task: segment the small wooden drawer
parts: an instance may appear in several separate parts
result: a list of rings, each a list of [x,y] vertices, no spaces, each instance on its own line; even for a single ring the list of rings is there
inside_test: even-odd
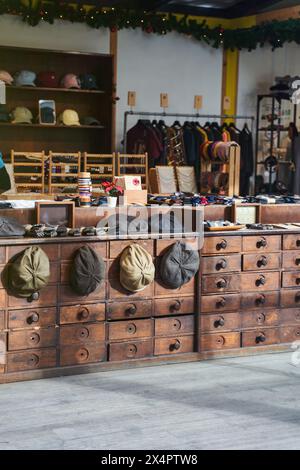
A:
[[[160,338],[156,338],[154,342],[154,355],[166,355],[182,353],[188,353],[194,351],[194,334],[189,336],[177,336],[164,338],[164,337]]]
[[[267,253],[263,254],[243,254],[243,271],[248,271],[267,270],[280,269],[281,253]]]
[[[57,302],[57,285],[49,285],[42,289],[39,293],[39,298],[29,303],[27,298],[21,298],[12,296],[8,296],[8,307],[28,307],[32,308],[41,307],[46,305],[50,307],[51,306],[56,306]],[[1,293],[0,298],[1,300]]]
[[[19,328],[46,327],[51,326],[56,324],[56,307],[51,307],[47,308],[35,308],[19,310],[10,310],[8,314],[8,328],[12,329]]]
[[[243,310],[246,309],[252,310],[258,308],[271,308],[279,306],[279,291],[272,291],[274,292],[269,292],[247,293],[243,293],[241,296],[241,306]]]
[[[155,281],[155,285],[154,289],[155,295],[156,297],[163,296],[184,295],[190,295],[190,294],[194,295],[195,287],[195,278],[192,278],[189,282],[176,289],[171,289],[164,286],[160,281],[160,280]]]
[[[72,260],[78,249],[85,246],[89,246],[91,248],[96,251],[97,254],[103,258],[107,258],[107,246],[106,242],[102,241],[101,241],[93,243],[83,242],[61,244],[61,260],[68,261],[72,261]]]
[[[50,265],[50,275],[49,284],[56,284],[60,282],[60,264],[56,262],[51,262]]]
[[[233,253],[240,253],[242,245],[240,240],[242,240],[240,236],[223,236],[225,237],[206,236],[204,242],[202,250],[202,254],[210,254]]]
[[[195,297],[177,297],[171,298],[155,299],[154,304],[154,316],[163,316],[184,314],[193,313],[195,312]]]
[[[264,346],[262,345],[278,344],[280,341],[280,335],[279,328],[266,328],[262,329],[249,330],[242,332],[242,347]]]
[[[69,325],[61,326],[59,331],[60,339],[60,345],[66,345],[79,344],[89,342],[101,342],[105,341],[105,322],[101,323],[88,323],[76,325]]]
[[[238,292],[240,289],[240,274],[220,274],[218,275],[204,275],[202,278],[202,293],[205,294],[223,292]]]
[[[2,359],[6,356],[7,344],[7,333],[5,332],[0,332],[0,365],[1,363],[1,359]]]
[[[300,326],[300,308],[292,308],[288,309],[281,309],[280,314],[280,320],[281,324],[285,325],[288,324],[299,324]]]
[[[283,269],[291,269],[300,270],[300,251],[284,251],[282,254],[282,265]]]
[[[233,332],[231,333],[207,334],[201,335],[200,340],[200,351],[209,351],[231,349],[236,349],[240,348],[240,332]]]
[[[116,341],[125,339],[149,337],[153,336],[153,320],[149,319],[144,320],[120,321],[109,323],[108,328],[109,328],[109,332],[108,336],[110,341]]]
[[[200,319],[200,329],[201,333],[216,332],[230,330],[236,330],[240,328],[240,315],[237,311],[233,313],[229,313],[208,315],[202,315]]]
[[[243,252],[272,252],[281,250],[281,235],[251,235],[249,236],[243,236]]]
[[[300,339],[300,326],[284,326],[280,328],[280,342],[283,343],[291,343],[295,341],[299,341]]]
[[[120,283],[118,279],[108,279],[108,299],[116,299],[121,300],[122,298],[125,302],[127,298],[141,298],[145,299],[148,298],[152,299],[154,295],[154,282],[153,282],[147,286],[142,290],[137,292],[130,292],[124,288]]]
[[[50,261],[58,261],[59,259],[59,244],[38,244],[32,246],[39,246],[47,255]],[[13,245],[8,247],[8,260],[10,261],[12,257],[22,252],[29,247],[31,246],[27,244],[28,245]]]
[[[280,272],[255,272],[251,273],[241,273],[241,291],[245,292],[254,291],[276,290],[280,288]]]
[[[155,318],[155,336],[165,336],[177,334],[183,335],[184,334],[194,334],[195,326],[195,319],[194,315],[190,315],[186,316],[177,317],[161,318]]]
[[[2,310],[0,310],[0,330],[3,330],[5,327],[5,312]]]
[[[291,307],[291,308],[300,306],[300,289],[281,289],[281,307],[287,307],[285,308]]]
[[[107,320],[121,320],[135,318],[146,318],[152,315],[152,300],[147,300],[143,301],[121,302],[107,303]]]
[[[118,257],[123,251],[126,247],[134,243],[136,243],[140,245],[152,256],[154,255],[154,240],[144,239],[146,240],[137,240],[133,242],[132,240],[123,240],[113,241],[109,242],[109,258],[113,259],[114,258]]]
[[[300,285],[300,269],[299,271],[287,272],[283,272],[282,275],[282,287],[286,288],[291,287],[299,287]]]
[[[50,328],[33,329],[17,330],[13,330],[9,332],[8,337],[8,350],[10,351],[27,349],[40,348],[46,348],[51,347],[56,345],[56,327],[48,327]]]
[[[279,311],[274,309],[269,310],[261,310],[250,312],[241,312],[241,318],[242,328],[246,329],[247,328],[267,327],[272,326],[279,326]]]
[[[65,324],[87,322],[99,322],[105,320],[105,303],[97,303],[99,304],[76,305],[60,307],[60,324]]]
[[[153,343],[152,338],[148,340],[131,342],[113,343],[109,344],[109,361],[124,361],[132,359],[138,359],[153,356]]]
[[[283,250],[296,250],[300,249],[300,233],[298,234],[284,234],[283,237]]]
[[[106,360],[106,347],[105,343],[91,343],[93,342],[82,345],[76,345],[62,346],[60,349],[60,365],[63,366],[76,365],[80,365],[90,363],[102,362]]]
[[[0,264],[5,264],[5,247],[0,247]]]
[[[4,289],[0,289],[0,303],[1,307],[5,307],[6,301],[5,303],[6,297],[6,293]]]
[[[222,295],[217,295],[201,296],[201,313],[204,314],[216,312],[231,311],[239,311],[240,307],[240,294],[226,294]]]
[[[90,302],[101,301],[105,300],[106,290],[106,285],[105,280],[95,291],[86,296],[81,296],[77,294],[73,291],[71,287],[67,285],[61,285],[59,289],[60,301],[61,304],[68,303],[76,303],[74,302],[81,303]]]
[[[239,272],[241,269],[241,255],[237,254],[233,254],[228,256],[220,256],[202,257],[201,262],[201,270],[203,274],[209,274],[227,272]]]
[[[7,269],[5,269],[7,265],[4,265],[0,266],[0,289],[3,288],[5,287],[3,286],[7,286]]]
[[[165,253],[168,248],[175,244],[177,240],[175,239],[159,239],[157,240],[156,241],[156,256],[161,256]],[[186,238],[188,239],[184,239],[184,243],[192,250],[194,250],[198,251],[199,249],[199,239],[197,238],[190,238],[192,239]]]
[[[7,372],[16,372],[28,370],[33,369],[40,369],[54,367],[56,366],[56,351],[55,347],[50,349],[34,350],[22,352],[8,354],[7,361]]]

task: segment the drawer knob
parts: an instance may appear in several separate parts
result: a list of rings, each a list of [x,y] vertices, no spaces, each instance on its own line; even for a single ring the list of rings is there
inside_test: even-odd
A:
[[[258,286],[265,285],[266,281],[265,277],[263,276],[259,277],[256,281],[256,286]]]
[[[89,352],[86,348],[82,348],[77,352],[76,356],[79,362],[83,362],[87,360],[89,356]]]
[[[217,308],[224,307],[226,306],[226,300],[223,296],[222,298],[218,300],[216,304]]]
[[[78,331],[77,335],[78,339],[83,340],[81,339],[85,339],[89,337],[89,329],[87,328],[80,328]]]
[[[179,350],[181,346],[181,344],[179,340],[176,340],[174,343],[170,344],[169,349],[171,351],[175,350]]]
[[[223,346],[225,343],[225,338],[222,336],[218,336],[216,339],[216,344],[219,346]]]
[[[224,317],[220,317],[219,319],[214,322],[214,327],[216,328],[223,327],[225,325],[225,321]]]
[[[39,343],[40,341],[40,335],[37,333],[33,333],[29,336],[29,340],[30,344],[34,344],[35,345]]]
[[[227,286],[227,280],[225,279],[221,279],[216,282],[217,287],[221,289],[222,288],[226,288]]]
[[[78,315],[79,319],[87,319],[89,316],[89,312],[87,308],[85,308],[81,310]]]
[[[262,333],[256,336],[256,341],[257,345],[258,343],[262,343],[266,341],[266,337],[265,337],[264,333]]]
[[[137,329],[135,324],[134,323],[130,323],[127,327],[127,332],[131,334],[137,333],[136,332]]]
[[[37,301],[38,300],[40,296],[39,292],[33,292],[35,293],[31,294],[31,296],[27,298],[27,301],[30,303],[34,301]]]
[[[173,328],[176,330],[180,330],[182,325],[180,320],[176,319],[173,322]]]
[[[298,258],[295,260],[295,263],[298,267],[300,264],[300,258]]]
[[[298,292],[295,296],[295,302],[298,303],[300,302],[300,292]]]
[[[39,361],[39,356],[35,355],[37,354],[33,354],[29,356],[28,361],[28,365],[33,366],[37,365]]]
[[[259,267],[263,266],[267,266],[268,262],[267,258],[264,256],[262,256],[257,262],[257,266]]]
[[[261,313],[257,315],[256,319],[258,324],[262,324],[265,323],[265,314]]]
[[[260,296],[256,298],[255,303],[261,305],[265,304],[266,300],[265,296],[263,294],[261,295]]]
[[[181,307],[181,302],[180,300],[176,300],[175,303],[170,306],[170,310],[172,311],[176,310],[174,311],[179,311]]]
[[[225,259],[221,259],[216,265],[216,268],[217,270],[224,269],[227,267],[227,261]]]
[[[296,245],[298,247],[300,247],[300,240],[298,239],[297,238]]]
[[[127,349],[127,357],[129,357],[130,358],[135,356],[137,352],[137,346],[134,344],[130,344]]]
[[[129,315],[135,315],[137,311],[137,308],[135,304],[132,304],[130,305],[126,308],[125,313]]]
[[[30,324],[35,323],[39,321],[39,317],[38,313],[34,312],[29,316],[27,318],[27,323]]]
[[[264,238],[260,238],[262,239],[258,240],[256,246],[257,244],[257,248],[262,248],[267,246],[267,240]]]
[[[227,245],[227,241],[224,239],[216,245],[217,250],[226,249],[228,244]]]

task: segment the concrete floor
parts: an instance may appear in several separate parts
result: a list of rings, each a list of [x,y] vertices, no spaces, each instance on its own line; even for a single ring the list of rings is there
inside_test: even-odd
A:
[[[142,368],[133,370],[113,371],[93,374],[0,385],[0,449],[163,449],[300,449],[300,367],[291,364],[291,353],[285,353],[243,358],[225,359],[213,361]]]

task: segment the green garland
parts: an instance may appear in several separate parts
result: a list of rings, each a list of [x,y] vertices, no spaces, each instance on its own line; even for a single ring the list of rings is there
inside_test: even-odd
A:
[[[63,3],[58,0],[53,1],[41,0],[35,4],[30,0],[25,3],[20,0],[0,0],[0,14],[8,14],[19,15],[25,23],[35,26],[43,21],[53,24],[55,20],[60,19],[72,22],[84,23],[93,28],[107,27],[112,31],[124,29],[135,29],[140,28],[147,33],[154,33],[162,35],[175,31],[206,43],[216,48],[224,47],[231,49],[246,49],[250,51],[257,48],[257,46],[271,45],[273,49],[280,47],[287,42],[295,42],[300,44],[300,19],[291,19],[284,21],[273,21],[249,28],[223,29],[221,25],[217,27],[209,27],[205,20],[201,22],[185,16],[180,19],[173,14],[166,14],[140,11],[131,11],[122,9],[86,8],[79,2],[75,5]]]

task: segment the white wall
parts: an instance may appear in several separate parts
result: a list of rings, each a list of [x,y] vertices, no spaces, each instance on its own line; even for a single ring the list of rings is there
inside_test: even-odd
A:
[[[162,111],[160,107],[160,93],[166,91],[169,95],[169,112],[194,113],[194,95],[198,94],[203,95],[203,106],[200,113],[220,114],[222,71],[222,50],[216,50],[209,46],[205,46],[194,40],[175,33],[170,33],[165,36],[160,36],[144,33],[140,30],[124,30],[119,32],[118,55],[118,94],[120,98],[117,115],[117,144],[122,140],[122,128],[124,111],[129,109],[127,105],[127,91],[137,91],[137,101],[136,110],[143,111]],[[129,123],[129,128],[136,123],[137,117],[131,117]]]

